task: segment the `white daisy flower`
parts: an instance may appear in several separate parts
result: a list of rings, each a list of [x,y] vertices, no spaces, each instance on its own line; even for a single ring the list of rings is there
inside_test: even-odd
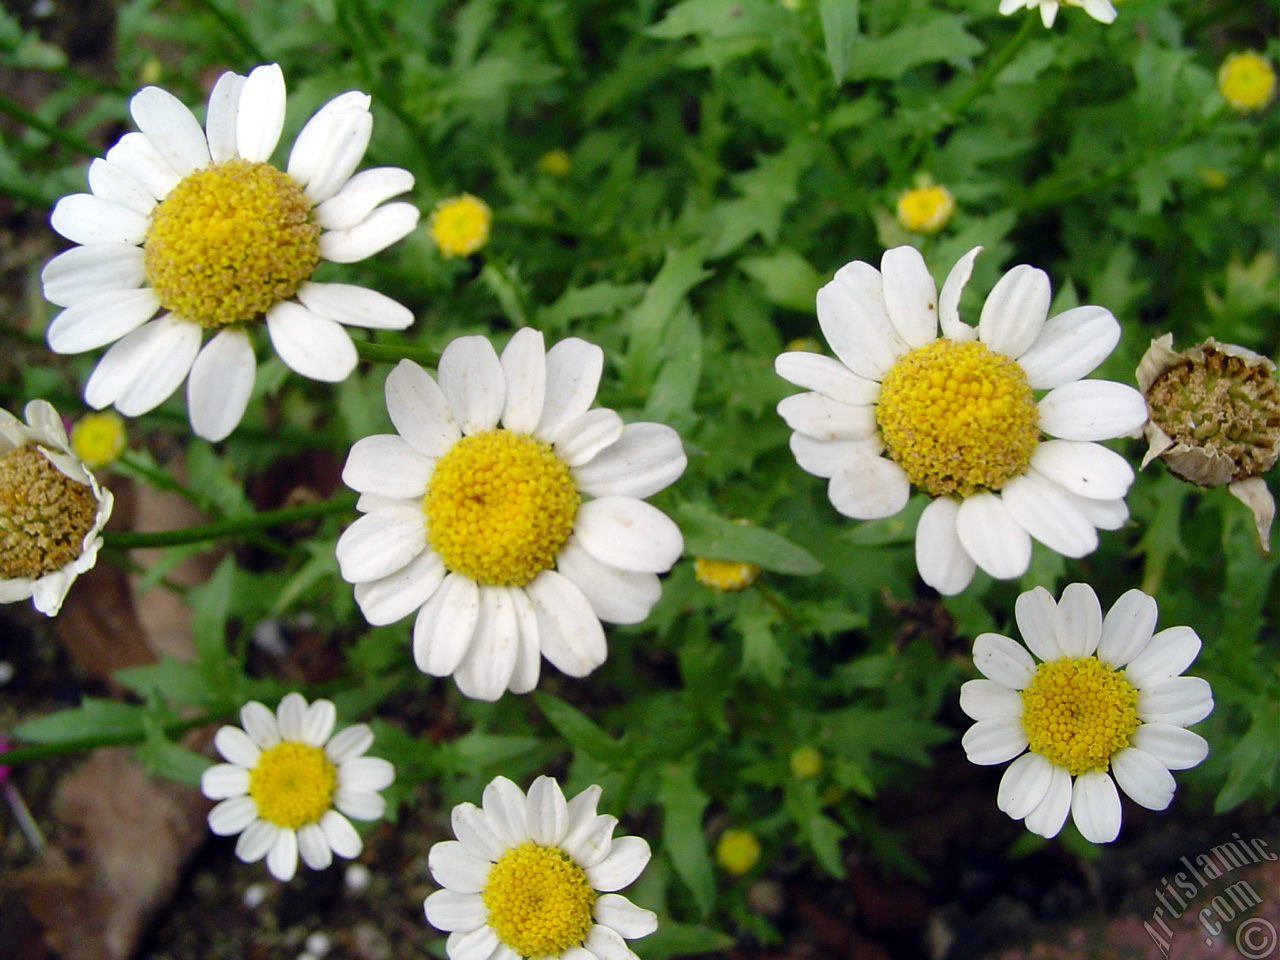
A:
[[[310,278],[321,260],[347,263],[362,260],[405,236],[418,223],[418,210],[409,202],[384,203],[414,186],[412,174],[400,168],[375,168],[353,175],[370,140],[370,97],[352,90],[329,101],[301,128],[283,172],[269,162],[283,128],[287,95],[278,65],[256,67],[247,77],[225,72],[212,89],[204,128],[178,99],[158,87],[145,87],[129,105],[140,132],[127,134],[87,172],[91,193],[66,196],[54,207],[51,226],[77,246],[54,258],[43,271],[44,297],[65,309],[50,322],[46,339],[54,351],[71,355],[112,344],[87,381],[84,399],[96,409],[111,405],[129,417],[147,412],[166,400],[186,378],[189,414],[194,432],[210,441],[225,438],[241,420],[254,382],[256,363],[248,326],[264,321],[275,351],[290,368],[314,380],[341,382],[356,365],[356,349],[342,325],[401,330],[413,321],[409,310],[378,292],[349,284],[313,282]]]
[[[33,400],[24,407],[25,423],[0,408],[0,602],[14,602],[31,598],[36,609],[49,617],[57,614],[75,577],[94,566],[102,543],[101,532],[111,513],[114,499],[110,491],[102,487],[73,451],[61,418],[47,400]]]
[[[458,840],[436,843],[428,853],[432,877],[444,888],[427,897],[424,905],[428,922],[449,933],[446,948],[450,960],[517,960],[521,958],[559,958],[563,960],[637,960],[624,941],[647,936],[657,928],[657,916],[615,893],[635,881],[652,856],[646,840],[634,836],[612,837],[617,818],[595,813],[602,788],[592,785],[567,803],[557,781],[544,775],[533,782],[526,796],[514,782],[499,776],[485,788],[482,809],[466,802],[452,809],[452,824]]]
[[[223,836],[240,833],[235,853],[243,862],[255,862],[266,855],[269,872],[282,882],[293,878],[299,854],[306,865],[317,870],[329,867],[334,855],[350,859],[359,855],[363,843],[348,818],[367,821],[381,818],[386,804],[379,792],[394,782],[394,767],[385,759],[362,756],[374,740],[367,724],[352,725],[333,735],[335,708],[331,701],[322,699],[310,704],[298,693],[286,694],[274,713],[258,701],[247,702],[239,712],[243,727],[224,726],[216,733],[215,746],[228,762],[212,766],[203,773],[201,785],[205,797],[221,801],[207,815],[211,832]]]
[[[1091,17],[1105,24],[1111,24],[1116,18],[1116,11],[1110,0],[1001,0],[998,11],[1005,16],[1022,9],[1039,8],[1043,23],[1046,28],[1052,27],[1060,6],[1081,6]]]
[[[541,333],[526,327],[512,336],[500,359],[487,339],[477,336],[457,338],[442,351],[437,382],[415,363],[403,360],[386,379],[387,408],[398,434],[364,437],[353,446],[342,475],[345,483],[362,494],[356,506],[364,514],[340,538],[336,551],[342,577],[355,585],[355,597],[369,623],[388,624],[417,611],[413,647],[419,669],[434,676],[452,675],[465,696],[494,701],[507,689],[522,694],[537,686],[541,655],[569,676],[585,676],[606,660],[606,643],[601,621],[631,625],[644,619],[660,596],[659,573],[667,571],[683,551],[683,538],[673,521],[642,499],[668,486],[682,474],[687,462],[678,434],[667,426],[646,422],[627,424],[612,410],[592,407],[603,365],[601,348],[574,337],[545,350]]]
[[[1117,529],[1129,516],[1124,499],[1135,473],[1124,458],[1094,442],[1135,432],[1147,418],[1145,401],[1137,390],[1117,383],[1082,379],[1109,355],[1121,336],[1117,320],[1102,306],[1081,306],[1047,318],[1051,288],[1046,273],[1025,265],[1015,267],[998,282],[985,301],[976,330],[959,320],[958,301],[980,247],[968,252],[952,270],[939,296],[919,251],[906,245],[885,252],[881,271],[862,261],[849,262],[817,294],[818,320],[838,360],[808,352],[785,352],[775,361],[778,375],[811,391],[783,399],[777,410],[792,429],[791,448],[802,470],[829,479],[829,498],[839,512],[859,520],[889,517],[904,509],[913,485],[931,495],[916,530],[916,560],[922,579],[943,594],[957,594],[969,584],[977,566],[1000,580],[1020,576],[1029,567],[1032,537],[1064,556],[1080,558],[1098,547],[1097,529]],[[1034,391],[1049,391],[1037,401]]]
[[[1087,584],[1066,586],[1058,604],[1042,586],[1020,595],[1014,612],[1026,647],[1005,636],[989,633],[976,638],[973,663],[987,679],[970,680],[961,686],[960,707],[977,722],[963,735],[963,745],[971,762],[987,766],[1013,760],[1000,782],[997,806],[1040,836],[1055,837],[1070,812],[1083,837],[1095,843],[1108,843],[1118,836],[1122,811],[1116,785],[1138,804],[1154,811],[1167,808],[1176,786],[1171,771],[1194,767],[1208,755],[1207,741],[1184,727],[1202,720],[1214,708],[1209,684],[1201,678],[1180,676],[1200,651],[1201,643],[1193,629],[1179,625],[1154,634],[1158,608],[1153,598],[1136,589],[1123,594],[1104,618],[1096,594]]]

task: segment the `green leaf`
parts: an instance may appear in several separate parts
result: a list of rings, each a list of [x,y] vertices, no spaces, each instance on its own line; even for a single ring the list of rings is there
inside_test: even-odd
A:
[[[658,800],[663,809],[663,846],[677,874],[690,890],[699,911],[703,916],[709,915],[715,902],[715,880],[702,822],[703,814],[710,799],[697,785],[691,763],[666,765],[661,769]]]
[[[758,526],[738,523],[715,514],[705,506],[687,503],[679,507],[685,541],[685,554],[713,559],[754,563],[763,569],[793,575],[813,575],[822,570],[822,564],[809,552],[780,535]]]
[[[226,626],[230,613],[231,601],[238,576],[234,558],[227,554],[207,582],[191,592],[192,628],[199,664],[218,682],[225,682],[227,678]]]
[[[766,256],[745,258],[737,263],[740,269],[762,285],[765,296],[769,301],[780,306],[806,313],[813,311],[817,291],[824,280],[807,260],[792,248],[781,248]]]
[[[678,923],[664,918],[656,931],[645,938],[642,948],[645,960],[664,960],[671,957],[681,957],[726,950],[735,944],[735,939],[727,934],[704,926]]]
[[[664,338],[668,322],[689,291],[712,274],[703,267],[707,256],[706,244],[701,242],[682,249],[668,251],[662,267],[649,286],[641,302],[625,319],[630,338],[625,364],[626,379],[634,384],[643,384],[647,389],[666,355]]]
[[[820,10],[827,56],[832,70],[834,82],[839,86],[846,77],[854,42],[858,34],[860,0],[821,0]]]
[[[611,767],[619,768],[627,761],[629,753],[624,744],[610,735],[575,707],[545,692],[535,691],[533,696],[548,721],[574,748]]]
[[[180,746],[166,739],[158,727],[149,724],[146,739],[135,751],[136,756],[152,774],[192,786],[199,786],[203,772],[213,765],[208,758]]]
[[[777,686],[781,681],[787,662],[787,657],[778,643],[774,630],[777,618],[757,593],[747,593],[738,606],[732,623],[743,637],[742,670],[745,674],[759,677],[771,686]]]
[[[959,67],[967,67],[971,59],[983,50],[983,44],[964,29],[965,18],[955,15],[940,15],[924,22],[907,24],[882,37],[863,36],[850,54],[846,78],[855,80],[874,79],[896,80],[913,67],[926,63],[944,61]]]
[[[1231,810],[1258,793],[1262,787],[1275,784],[1280,766],[1280,756],[1275,747],[1280,741],[1280,712],[1270,705],[1263,704],[1253,715],[1253,721],[1248,731],[1232,748],[1230,756],[1230,769],[1225,782],[1214,802],[1214,813],[1219,814]]]
[[[145,708],[140,705],[127,704],[112,700],[85,698],[79,706],[23,722],[9,730],[17,740],[40,743],[60,743],[96,737],[118,737],[122,739],[141,739],[144,731]]]
[[[148,700],[158,696],[168,703],[188,705],[207,705],[221,702],[222,697],[195,663],[165,657],[159,662],[121,669],[113,673],[114,679],[125,688]]]
[[[786,26],[789,18],[772,0],[685,0],[668,9],[663,20],[645,31],[651,36],[663,39],[676,39],[689,36],[698,36],[715,39],[767,36]]]
[[[667,325],[664,352],[666,357],[650,390],[644,409],[646,418],[658,422],[668,422],[692,411],[701,375],[703,356],[702,332],[687,304],[681,303]]]

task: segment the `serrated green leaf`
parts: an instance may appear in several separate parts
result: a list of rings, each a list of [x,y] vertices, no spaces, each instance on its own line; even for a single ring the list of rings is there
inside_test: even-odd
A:
[[[776,686],[781,682],[786,665],[786,657],[777,640],[774,629],[777,618],[776,614],[766,606],[758,594],[749,592],[739,603],[732,622],[742,637],[743,648],[741,668],[744,674],[758,677],[771,686]]]
[[[213,765],[208,758],[180,746],[166,739],[157,727],[149,724],[146,740],[135,749],[135,754],[150,773],[191,786],[199,786],[204,771]]]
[[[113,677],[121,686],[147,699],[158,696],[168,703],[188,705],[206,705],[220,702],[222,698],[219,692],[209,681],[197,664],[167,657],[155,663],[121,669],[114,672]]]
[[[824,280],[807,260],[793,249],[783,247],[766,256],[746,258],[739,261],[738,265],[741,270],[761,284],[766,298],[772,303],[806,313],[813,311],[817,291]]]
[[[708,796],[698,787],[691,764],[672,764],[661,768],[658,801],[663,809],[663,847],[677,874],[691,892],[699,912],[704,916],[709,915],[715,901],[715,880],[702,821],[703,814],[709,802]]]
[[[780,535],[758,526],[738,523],[715,514],[705,506],[687,503],[679,507],[686,554],[713,559],[753,563],[765,570],[801,576],[814,575],[822,570],[822,564],[809,552]]]
[[[1230,770],[1224,783],[1214,802],[1214,813],[1219,814],[1231,810],[1258,793],[1263,787],[1274,786],[1280,773],[1280,754],[1275,746],[1280,742],[1280,711],[1264,706],[1254,713],[1252,723],[1246,734],[1232,747],[1230,757]]]
[[[533,697],[548,721],[573,747],[601,762],[616,768],[621,766],[628,760],[628,751],[623,743],[611,736],[588,717],[576,708],[554,696],[541,691],[535,691]]]
[[[140,705],[127,704],[112,700],[85,698],[79,706],[25,721],[10,729],[12,736],[21,741],[41,743],[58,743],[97,737],[141,738],[144,732],[145,708]]]
[[[846,77],[854,43],[858,34],[860,0],[821,0],[820,9],[827,58],[832,70],[834,82],[839,86]]]

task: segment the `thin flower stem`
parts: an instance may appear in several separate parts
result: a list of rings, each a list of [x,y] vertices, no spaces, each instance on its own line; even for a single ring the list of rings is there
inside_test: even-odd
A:
[[[403,359],[409,359],[421,364],[434,367],[440,358],[438,352],[430,348],[376,343],[366,341],[354,340],[356,348],[361,359],[371,362],[394,364]]]
[[[243,50],[258,64],[268,64],[271,59],[253,38],[239,15],[226,10],[214,0],[197,0],[197,2],[212,14]]]
[[[44,851],[47,845],[46,839],[22,797],[18,792],[12,781],[6,781],[3,786],[3,794],[18,826],[34,853],[38,855]]]
[[[0,95],[0,112],[21,123],[47,136],[55,142],[86,156],[95,156],[101,151],[77,135],[70,133],[30,112],[2,95]]]
[[[259,512],[248,517],[234,518],[177,530],[140,533],[134,532],[107,532],[104,536],[104,545],[117,550],[171,546],[230,538],[243,533],[267,529],[290,523],[354,510],[355,498],[349,495],[343,495],[330,500],[298,507]]]

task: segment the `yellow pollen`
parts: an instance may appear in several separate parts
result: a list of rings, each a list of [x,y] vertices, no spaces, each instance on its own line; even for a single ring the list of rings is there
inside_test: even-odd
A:
[[[90,487],[66,476],[34,445],[26,445],[12,450],[0,458],[0,579],[36,578],[60,569],[81,555],[85,538],[96,522],[97,502]]]
[[[912,232],[922,234],[934,234],[942,230],[951,219],[956,206],[954,197],[945,187],[934,185],[911,189],[900,195],[897,201],[896,208],[897,219],[904,228]]]
[[[1230,106],[1240,112],[1251,112],[1263,108],[1272,98],[1276,79],[1274,71],[1263,57],[1252,51],[1243,51],[1228,56],[1221,66],[1218,76],[1219,91]]]
[[[744,589],[756,580],[761,572],[759,567],[752,563],[711,559],[696,557],[694,563],[694,573],[698,582],[715,590],[724,592]]]
[[[487,923],[501,942],[523,958],[557,957],[570,948],[582,944],[593,924],[592,909],[597,896],[584,871],[561,848],[542,846],[527,841],[505,852],[489,870],[481,896],[488,913]]]
[[[266,163],[233,159],[192,172],[180,181],[152,213],[144,244],[147,285],[156,291],[165,309],[209,329],[257,320],[272,306],[292,296],[304,281],[310,278],[319,259],[320,226],[311,220],[311,203],[290,176]]]
[[[566,465],[547,444],[527,435],[497,429],[461,438],[437,462],[423,502],[428,541],[448,569],[486,585],[523,586],[540,572],[551,568],[568,537],[581,499]]]
[[[94,469],[108,465],[118,458],[126,447],[126,432],[123,419],[113,411],[109,410],[87,414],[79,419],[72,428],[70,439],[72,448],[77,457],[87,466]]]
[[[466,256],[476,252],[484,246],[488,240],[492,217],[491,210],[485,202],[469,194],[463,194],[456,197],[441,200],[434,209],[430,217],[429,232],[443,255],[448,258]]]
[[[1030,750],[1043,756],[1053,764],[1064,768],[1073,776],[1095,769],[1107,770],[1111,756],[1129,744],[1129,737],[1139,725],[1136,709],[1137,691],[1120,673],[1104,665],[1094,656],[1075,659],[1067,658],[1040,664],[1028,686],[1021,691],[1023,728],[1028,738]]]
[[[322,749],[294,741],[284,741],[262,751],[256,764],[250,771],[249,795],[254,800],[260,818],[279,826],[294,830],[319,820],[330,809],[337,784],[336,767],[327,757]]]
[[[884,376],[876,416],[889,454],[903,469],[912,483],[935,496],[953,495],[968,496],[979,489],[999,490],[1008,480],[1024,472],[1040,439],[1038,410],[1024,372],[1014,360],[994,352],[979,341],[956,343],[944,337],[903,354]]]

